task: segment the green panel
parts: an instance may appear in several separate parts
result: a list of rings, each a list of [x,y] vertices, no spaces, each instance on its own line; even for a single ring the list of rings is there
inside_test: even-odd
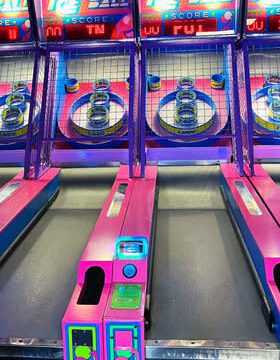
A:
[[[130,284],[117,284],[114,286],[113,299],[112,297],[111,308],[114,309],[139,309],[141,304],[142,289],[142,285]]]
[[[91,348],[89,346],[79,345],[75,350],[75,356],[79,358],[80,357],[85,359],[89,359],[91,355]]]

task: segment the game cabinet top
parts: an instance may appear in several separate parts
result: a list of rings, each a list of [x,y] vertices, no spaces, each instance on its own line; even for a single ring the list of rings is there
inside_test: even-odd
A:
[[[240,4],[240,0],[139,0],[140,26],[140,31],[142,39],[153,38],[177,38],[181,37],[185,38],[192,37],[217,36],[221,37],[228,36],[237,36],[240,32],[241,27]]]
[[[0,44],[25,43],[31,43],[34,39],[32,28],[31,17],[31,8],[32,4],[27,0],[0,0]]]
[[[134,0],[35,0],[35,5],[36,15],[39,32],[39,38],[41,42],[87,41],[106,40],[128,40],[134,38]]]
[[[246,32],[248,36],[262,36],[271,35],[275,36],[280,35],[280,4],[279,0],[247,0],[247,11]]]

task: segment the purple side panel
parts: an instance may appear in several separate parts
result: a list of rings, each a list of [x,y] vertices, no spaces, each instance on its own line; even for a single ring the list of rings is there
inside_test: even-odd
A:
[[[39,127],[39,133],[37,143],[37,151],[35,165],[35,176],[36,178],[40,177],[44,169],[43,170],[42,156],[43,140],[46,121],[47,106],[48,92],[48,85],[50,66],[50,58],[49,53],[46,54],[45,65],[44,73],[43,90],[42,96],[41,113],[41,119]]]
[[[40,60],[40,56],[39,49],[36,49],[34,68],[32,84],[31,98],[30,103],[30,108],[28,124],[28,128],[26,144],[25,160],[24,169],[24,178],[27,179],[31,178],[32,174],[31,165],[32,150],[34,137],[34,122],[33,122],[36,103],[36,97],[37,91],[38,79]]]
[[[255,160],[264,159],[270,159],[279,160],[280,158],[280,149],[279,145],[254,145],[254,156]]]
[[[121,149],[115,148],[117,149],[58,149],[53,151],[51,158],[52,162],[55,166],[59,165],[59,166],[75,164],[79,166],[89,166],[94,163],[95,165],[113,162],[128,163],[129,161],[129,151],[126,149]]]
[[[0,161],[1,165],[5,164],[9,164],[13,165],[15,164],[19,165],[24,163],[25,157],[25,151],[24,149],[21,149],[17,150],[1,150],[0,153]]]
[[[249,63],[247,46],[242,42],[241,48],[237,52],[238,79],[239,91],[240,107],[242,127],[243,149],[244,159],[248,166],[252,175],[254,174],[254,158],[253,135],[253,116],[251,104],[251,89],[250,84]]]
[[[243,175],[243,160],[242,139],[241,126],[239,106],[238,80],[237,71],[236,54],[234,44],[228,45],[229,53],[229,65],[231,68],[232,81],[230,81],[230,94],[231,120],[232,132],[234,133],[233,146],[234,156],[234,160],[239,171],[239,175]]]
[[[135,71],[135,51],[134,47],[131,51],[130,56],[130,75],[129,80],[130,78],[129,95],[129,113],[128,126],[129,148],[129,177],[133,177],[134,154],[135,134],[135,124],[134,117],[135,119],[134,104],[134,98],[136,90]]]
[[[146,59],[147,52],[146,49],[142,48],[141,65],[141,99],[140,120],[140,142],[141,140],[140,147],[140,158],[141,172],[141,176],[144,177],[145,175],[146,156],[145,151],[145,144],[146,138],[145,140],[146,118],[146,95],[147,97],[146,91],[147,93],[146,72],[147,74],[146,68],[147,64]]]
[[[186,161],[201,161],[205,160],[210,161],[222,161],[229,162],[231,157],[231,148],[224,146],[219,147],[216,146],[212,147],[200,147],[172,148],[147,148],[147,158],[151,161]]]

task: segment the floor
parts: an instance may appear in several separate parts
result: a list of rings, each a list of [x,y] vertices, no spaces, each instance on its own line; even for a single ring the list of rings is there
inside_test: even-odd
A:
[[[204,167],[165,167],[159,169],[159,205],[153,282],[152,313],[152,328],[146,336],[150,339],[189,339],[276,341],[268,331],[260,309],[260,300],[253,280],[237,238],[229,220],[219,189],[220,170],[218,166]],[[61,190],[57,199],[50,209],[27,236],[19,245],[0,269],[0,307],[3,311],[0,316],[0,338],[13,337],[33,337],[47,339],[61,338],[60,322],[75,284],[78,260],[81,254],[116,175],[117,169],[81,169],[79,170],[63,170],[61,177]],[[273,176],[278,177],[277,172],[272,167]],[[0,182],[3,177],[0,171]]]

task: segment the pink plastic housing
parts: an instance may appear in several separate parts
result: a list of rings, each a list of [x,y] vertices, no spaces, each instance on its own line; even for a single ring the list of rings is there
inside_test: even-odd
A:
[[[105,348],[109,348],[110,335],[108,331],[110,325],[135,323],[139,324],[140,332],[141,348],[135,356],[140,359],[145,359],[145,334],[144,317],[146,297],[146,290],[148,278],[148,258],[141,260],[115,260],[114,265],[113,280],[104,318]],[[146,177],[135,179],[134,188],[120,236],[141,236],[145,237],[150,241],[151,236],[155,196],[157,172],[157,167],[147,167],[146,173]],[[142,285],[141,305],[139,309],[131,310],[121,310],[111,309],[111,303],[115,284],[124,284],[126,283],[132,283]],[[122,269],[127,263],[134,264],[137,268],[137,275],[132,279],[126,278],[123,274]],[[116,339],[116,346],[127,348],[131,348],[130,332],[125,332],[127,336],[126,342],[122,337],[122,342],[119,346],[118,339]],[[111,354],[107,354],[108,360]]]
[[[280,294],[274,279],[274,269],[276,265],[280,263],[280,228],[265,205],[261,198],[263,199],[276,219],[280,220],[280,212],[279,208],[280,194],[280,190],[269,176],[260,165],[255,165],[255,176],[247,178],[239,176],[235,168],[232,164],[222,165],[222,171],[227,183],[251,234],[254,241],[255,248],[254,252],[259,260],[258,269],[258,275],[262,277],[262,281],[268,289],[270,297],[277,308],[279,314],[280,308]],[[244,203],[241,196],[236,187],[236,181],[243,181],[260,210],[260,214],[256,216],[250,213]]]
[[[99,360],[111,358],[107,352],[106,323],[138,323],[140,331],[141,343],[140,358],[144,359],[144,317],[147,277],[147,265],[148,259],[131,261],[128,263],[135,263],[138,269],[136,277],[128,280],[121,271],[128,260],[119,260],[115,259],[116,241],[120,236],[145,236],[149,241],[152,230],[152,219],[156,185],[157,167],[147,167],[147,175],[145,179],[139,178],[129,179],[129,170],[127,166],[121,166],[119,172],[86,247],[79,262],[78,281],[62,322],[64,349],[64,358],[69,360],[69,346],[67,342],[67,325],[81,325],[88,326],[97,325],[99,330],[99,337],[97,341],[99,345]],[[137,283],[142,285],[141,307],[136,310],[117,310],[110,308],[115,283],[122,284],[129,282]],[[105,283],[98,305],[79,305],[78,300],[84,284],[86,271],[93,266],[101,267],[105,273]],[[108,216],[108,211],[120,184],[128,184],[119,214],[114,217]],[[131,348],[131,332],[120,332],[116,331],[116,340],[122,350],[127,347]],[[140,174],[140,170],[136,167],[135,174]]]
[[[23,171],[21,172],[11,180],[3,186],[0,190],[1,192],[6,188],[13,184],[19,184],[20,186],[8,197],[0,204],[0,235],[9,225],[38,195],[59,173],[61,169],[55,168],[51,168],[44,174],[38,179],[34,180],[27,180],[23,178]]]

